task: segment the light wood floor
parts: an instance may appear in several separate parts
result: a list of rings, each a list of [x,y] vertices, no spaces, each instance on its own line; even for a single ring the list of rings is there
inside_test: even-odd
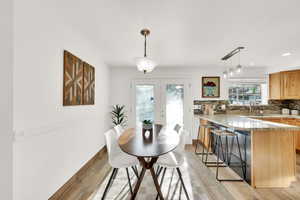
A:
[[[239,200],[300,200],[300,155],[297,155],[297,181],[292,184],[289,188],[279,189],[254,189],[245,182],[222,182],[222,184],[233,197],[234,199]],[[109,173],[110,167],[107,161],[107,156],[105,155],[103,159],[99,160],[92,165],[87,171],[85,176],[74,185],[65,192],[62,199],[67,200],[85,200],[92,199],[93,195],[98,189],[104,179]],[[208,177],[212,180],[207,180],[207,176],[202,176],[205,178],[198,178],[202,182],[203,188],[200,190],[207,192],[209,199],[213,199],[215,200],[222,199],[222,191],[215,191],[211,188],[207,182],[214,181],[214,175]],[[203,165],[201,162],[201,157],[193,154],[194,148],[191,146],[187,146],[186,150],[190,156],[188,156],[189,162],[193,163],[194,161],[198,166]],[[220,174],[222,176],[225,178],[230,177],[236,177],[236,174],[227,168],[223,168]],[[207,173],[207,167],[199,167],[199,175]],[[215,168],[208,168],[213,173],[211,174],[215,173]]]

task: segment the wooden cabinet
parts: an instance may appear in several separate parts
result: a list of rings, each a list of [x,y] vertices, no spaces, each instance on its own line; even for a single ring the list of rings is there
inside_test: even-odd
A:
[[[300,128],[300,119],[296,118],[292,118],[276,117],[267,117],[265,118],[255,118],[257,119],[267,121],[278,123],[281,123],[290,125],[299,126]],[[295,133],[295,146],[298,153],[300,153],[300,131],[297,131],[296,135]]]
[[[294,118],[292,119],[290,118],[284,121],[286,122],[284,123],[296,126],[300,126],[300,119],[294,119]],[[295,136],[295,144],[297,152],[300,153],[300,133],[298,130],[298,132]]]
[[[269,75],[269,98],[272,99],[300,99],[300,70],[294,70],[290,71],[286,71],[275,73]]]
[[[277,72],[279,73],[270,74],[269,77],[269,98],[272,99],[281,99],[281,72]]]
[[[282,72],[282,82],[283,86],[282,91],[282,95],[284,99],[300,99],[300,70],[293,70],[295,71],[290,71]]]

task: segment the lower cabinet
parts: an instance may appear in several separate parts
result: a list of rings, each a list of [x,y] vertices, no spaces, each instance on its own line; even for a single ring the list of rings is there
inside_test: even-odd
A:
[[[276,117],[275,119],[275,117],[271,118],[273,117],[270,117],[266,118],[257,118],[257,119],[273,122],[286,124],[290,125],[299,126],[300,128],[300,119],[294,118],[280,118]],[[300,130],[299,133],[295,135],[295,146],[298,153],[300,153]]]

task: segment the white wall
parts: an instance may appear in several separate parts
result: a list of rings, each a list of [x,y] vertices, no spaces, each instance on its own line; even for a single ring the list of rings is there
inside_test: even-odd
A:
[[[1,60],[0,69],[1,69],[0,76],[0,89],[1,93],[0,104],[0,156],[1,160],[0,165],[0,199],[11,200],[12,198],[12,134],[12,121],[13,123],[12,114],[12,94],[13,72],[13,52],[12,48],[13,44],[12,37],[12,21],[13,17],[12,0],[2,0],[0,3],[0,24],[1,28],[0,35],[0,56]]]
[[[131,90],[130,85],[134,79],[153,78],[184,78],[188,79],[191,85],[189,101],[189,105],[184,105],[189,107],[192,109],[193,100],[201,100],[201,90],[202,76],[221,76],[221,84],[220,99],[228,99],[228,81],[223,79],[222,74],[224,69],[217,66],[216,67],[212,66],[213,67],[198,67],[200,68],[180,67],[176,68],[170,67],[158,67],[151,73],[145,75],[142,73],[137,71],[135,67],[116,67],[112,68],[111,73],[111,91],[113,91],[111,94],[111,105],[116,104],[122,104],[126,106],[129,117],[129,125],[132,126],[134,125],[134,119],[131,106],[132,106]],[[241,78],[245,77],[248,78],[263,78],[265,75],[265,68],[246,68],[243,73],[237,77]],[[196,120],[196,123],[191,109],[190,116],[187,118],[192,120],[190,128],[192,133],[190,140],[196,136],[196,130],[198,125]]]
[[[59,2],[32,0],[15,0],[14,36],[15,40],[14,47],[14,129],[16,136],[14,144],[14,200],[36,200],[47,199],[56,191],[90,159],[96,153],[105,145],[103,134],[108,128],[109,70],[102,62],[97,48],[77,31],[76,27],[72,27],[61,17],[56,12],[56,6],[60,6]],[[78,106],[62,107],[63,81],[63,52],[64,48],[96,67],[96,97],[94,106]]]

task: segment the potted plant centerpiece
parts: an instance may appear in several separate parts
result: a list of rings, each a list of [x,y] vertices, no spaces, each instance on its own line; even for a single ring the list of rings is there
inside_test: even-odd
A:
[[[152,136],[153,130],[153,122],[150,120],[143,120],[143,125],[142,130],[144,138],[146,136],[146,132],[148,132],[148,134],[147,134],[149,137]]]

